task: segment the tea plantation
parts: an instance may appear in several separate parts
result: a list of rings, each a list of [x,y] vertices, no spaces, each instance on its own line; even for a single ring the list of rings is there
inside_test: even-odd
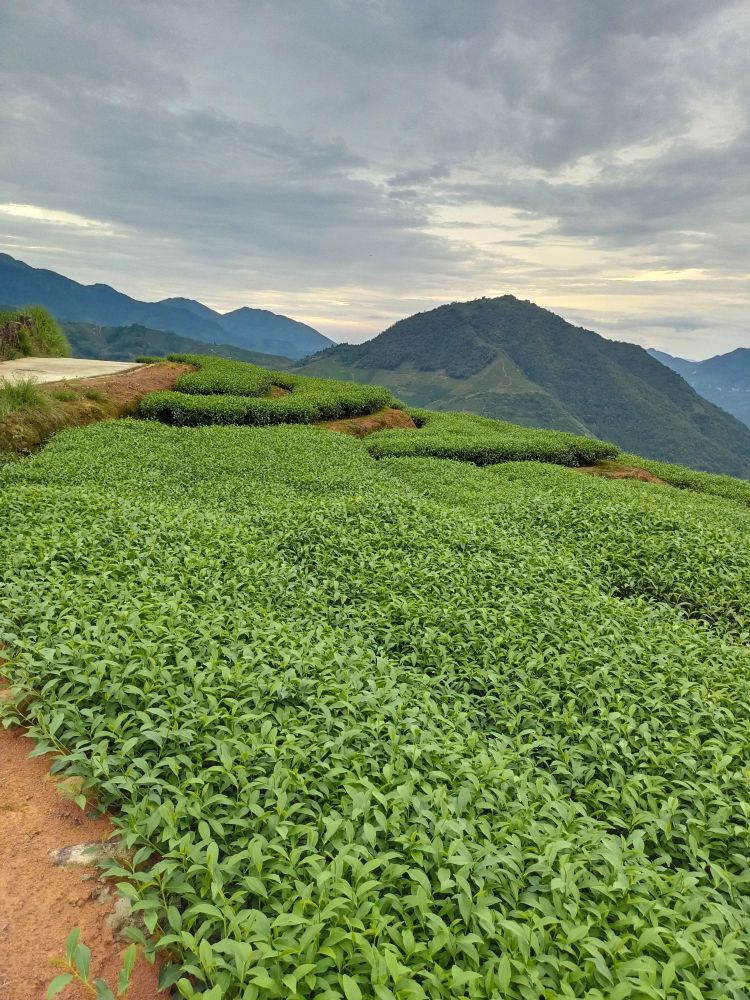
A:
[[[306,425],[183,427],[129,419],[62,433],[37,455],[0,470],[0,628],[17,705],[42,745],[65,751],[58,768],[83,777],[138,852],[116,875],[167,956],[164,976],[180,997],[341,1000],[747,998],[750,969],[750,512],[741,497],[593,477],[540,461],[540,439],[529,438],[518,462],[473,451],[477,426],[449,426],[454,462],[433,447],[409,453],[404,438],[431,430],[383,432],[361,441]],[[597,455],[577,453],[570,442],[550,460],[577,465]],[[502,427],[481,430],[494,440],[523,433]],[[195,392],[174,395],[207,399],[204,367]]]

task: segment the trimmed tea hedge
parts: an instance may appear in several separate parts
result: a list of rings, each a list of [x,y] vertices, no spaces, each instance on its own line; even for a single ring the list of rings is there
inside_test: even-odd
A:
[[[155,392],[144,397],[140,406],[141,416],[180,426],[195,426],[211,424],[265,425],[283,423],[311,423],[321,420],[338,419],[369,414],[395,403],[388,389],[343,381],[312,378],[272,371],[241,362],[190,355],[170,355],[170,360],[181,361],[198,366],[198,371],[181,376],[174,391]],[[264,396],[274,385],[287,390],[286,394],[271,399]]]
[[[366,438],[365,445],[373,457],[434,457],[470,462],[481,466],[510,461],[540,461],[572,466],[591,464],[599,459],[612,457],[618,454],[617,446],[598,440],[557,431],[528,428],[468,413],[439,412],[413,408],[410,413],[420,429],[416,431],[390,429],[378,432]]]
[[[180,392],[194,394],[219,394],[243,396],[262,396],[269,391],[274,382],[274,377],[278,374],[252,364],[226,359],[198,355],[180,354],[170,354],[167,360],[194,365],[198,371],[185,373],[177,380],[175,388]]]

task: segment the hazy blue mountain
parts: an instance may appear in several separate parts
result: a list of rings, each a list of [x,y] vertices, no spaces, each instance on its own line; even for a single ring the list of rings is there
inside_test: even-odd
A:
[[[733,415],[750,427],[750,348],[738,348],[731,352],[715,356],[700,362],[687,360],[653,349],[648,352],[663,364],[680,374],[699,394]]]
[[[171,332],[212,344],[231,344],[248,350],[297,358],[329,346],[332,342],[309,326],[286,317],[263,310],[239,309],[224,316],[198,302],[187,299],[170,299],[151,303],[137,300],[105,284],[84,285],[50,270],[32,267],[6,254],[0,254],[0,300],[14,306],[37,304],[44,306],[60,320],[85,322],[110,326],[137,324],[152,329]]]
[[[573,325],[534,304],[508,296],[447,305],[404,319],[364,345],[337,345],[298,364],[295,369],[303,373],[385,385],[407,403],[443,410],[465,410],[524,424],[591,434],[612,441],[629,451],[698,468],[750,478],[750,431],[742,423],[698,395],[685,381],[636,345],[612,341]]]
[[[223,314],[217,313],[196,300],[178,297],[162,300],[165,304],[187,310],[202,318],[217,322],[231,337],[231,342],[240,345],[252,342],[254,350],[277,352],[296,358],[322,350],[332,345],[330,340],[308,325],[267,310],[245,307]]]
[[[217,322],[217,317],[221,317],[221,314],[200,302],[189,298],[181,297],[171,297],[160,301],[158,304],[185,310],[199,317],[212,323]]]
[[[332,341],[310,326],[266,310],[243,307],[220,316],[221,327],[232,336],[232,342],[247,347],[251,338],[255,349],[267,352],[273,351],[296,358],[322,350],[332,345]]]
[[[63,322],[62,326],[70,344],[74,357],[105,360],[130,361],[142,355],[164,357],[173,353],[200,353],[238,360],[274,369],[286,369],[292,365],[292,360],[287,357],[246,350],[235,345],[221,344],[209,344],[168,331],[155,330],[136,324],[114,327],[78,322]]]

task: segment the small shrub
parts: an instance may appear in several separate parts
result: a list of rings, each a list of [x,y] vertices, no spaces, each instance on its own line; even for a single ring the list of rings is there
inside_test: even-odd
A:
[[[67,989],[70,984],[77,984],[85,991],[99,1000],[115,1000],[115,993],[103,979],[91,979],[91,953],[89,948],[80,941],[80,929],[76,927],[70,933],[67,939],[65,960],[56,963],[65,970],[50,982],[46,994],[47,1000],[51,1000]],[[137,946],[132,944],[122,953],[122,963],[118,976],[117,997],[125,997],[128,993],[137,955]]]
[[[84,391],[85,398],[91,401],[98,402],[104,402],[106,398],[105,394],[99,390],[95,388],[91,388]]]

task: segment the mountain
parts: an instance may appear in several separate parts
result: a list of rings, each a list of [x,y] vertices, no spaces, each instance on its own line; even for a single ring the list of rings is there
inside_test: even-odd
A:
[[[308,325],[267,310],[243,307],[224,314],[217,313],[196,300],[178,297],[162,300],[162,304],[183,309],[211,322],[218,322],[234,344],[255,350],[274,353],[280,352],[288,357],[297,358],[317,352],[333,344],[330,340]]]
[[[750,426],[750,348],[739,348],[734,351],[698,362],[675,357],[652,348],[649,353],[663,364],[680,374],[699,394]]]
[[[137,324],[113,327],[85,323],[63,322],[62,326],[70,344],[74,357],[106,360],[131,361],[142,355],[166,356],[173,353],[197,353],[238,360],[269,368],[286,369],[292,364],[292,360],[287,357],[250,351],[228,344],[211,345],[170,332],[151,329]]]
[[[263,351],[275,351],[294,357],[300,357],[300,351],[304,355],[308,355],[330,346],[332,342],[310,326],[266,310],[243,307],[221,316],[221,324],[223,329],[233,337],[232,342],[246,347],[252,337],[257,349]]]
[[[116,326],[136,324],[152,329],[171,332],[212,344],[230,344],[248,350],[299,358],[329,346],[332,342],[309,326],[286,317],[262,310],[240,309],[224,315],[190,299],[168,299],[158,302],[139,301],[105,284],[84,285],[50,270],[35,268],[6,254],[0,254],[0,301],[19,307],[31,303],[43,305],[60,320]]]
[[[160,301],[159,304],[166,306],[185,310],[209,322],[214,323],[220,314],[196,300],[183,297],[171,297]]]
[[[527,425],[567,430],[611,440],[628,451],[697,468],[750,478],[750,429],[700,396],[685,381],[636,345],[608,340],[593,332],[575,326],[535,304],[507,295],[442,306],[404,319],[364,345],[337,345],[299,363],[294,369],[304,373],[385,385],[407,403],[442,410],[466,410]]]

